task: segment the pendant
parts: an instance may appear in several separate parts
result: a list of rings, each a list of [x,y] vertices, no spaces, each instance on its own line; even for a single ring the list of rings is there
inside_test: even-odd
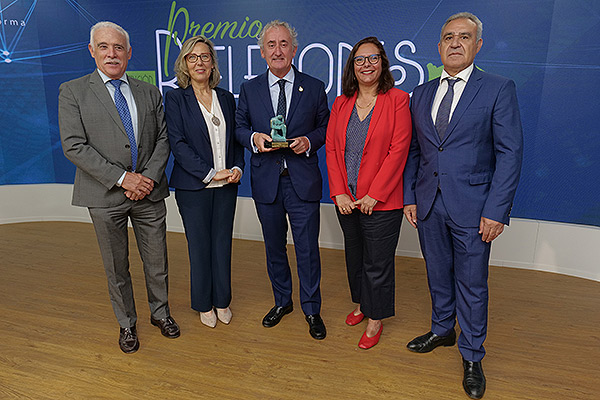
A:
[[[211,120],[212,122],[215,126],[219,126],[221,122],[220,121],[218,117],[217,119],[217,117],[213,115]]]

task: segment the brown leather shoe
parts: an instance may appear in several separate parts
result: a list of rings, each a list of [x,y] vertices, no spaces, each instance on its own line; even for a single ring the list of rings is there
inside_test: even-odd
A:
[[[119,344],[120,348],[123,352],[128,354],[136,352],[139,348],[139,340],[138,340],[136,327],[135,325],[129,328],[120,328]]]
[[[168,338],[176,338],[180,336],[180,329],[178,325],[170,315],[168,317],[158,320],[151,317],[151,324],[160,328],[162,335]]]

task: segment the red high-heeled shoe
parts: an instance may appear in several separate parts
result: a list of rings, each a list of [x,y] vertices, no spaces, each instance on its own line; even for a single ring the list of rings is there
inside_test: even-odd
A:
[[[379,341],[382,331],[383,327],[382,323],[378,332],[375,336],[371,337],[368,337],[366,331],[364,333],[361,338],[359,342],[358,347],[364,349],[368,349],[376,345]]]
[[[347,325],[353,326],[359,323],[363,320],[364,316],[365,315],[361,312],[360,314],[356,315],[355,316],[354,311],[352,311],[347,317],[345,322],[346,322]]]

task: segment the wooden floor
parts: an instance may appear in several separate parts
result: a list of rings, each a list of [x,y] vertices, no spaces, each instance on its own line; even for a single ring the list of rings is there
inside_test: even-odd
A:
[[[440,348],[429,354],[413,354],[404,345],[415,336],[429,330],[430,305],[423,260],[398,257],[396,261],[396,316],[385,321],[381,342],[367,352],[356,347],[366,323],[350,328],[343,322],[351,307],[342,251],[322,249],[322,314],[329,333],[323,342],[311,339],[299,305],[297,287],[294,296],[296,309],[274,328],[264,329],[260,321],[273,302],[266,271],[263,244],[259,242],[234,240],[232,323],[228,326],[219,323],[214,330],[203,326],[189,304],[189,272],[184,234],[168,233],[171,313],[181,326],[182,336],[172,341],[161,336],[158,329],[150,325],[141,265],[133,242],[132,271],[137,302],[140,351],[131,355],[122,354],[118,346],[118,328],[107,294],[106,281],[92,225],[82,223],[44,222],[0,225],[0,399],[432,399],[467,399],[461,386],[462,368],[457,347]],[[492,267],[490,273],[490,320],[484,367],[488,381],[485,399],[598,399],[600,390],[600,282],[541,272]]]

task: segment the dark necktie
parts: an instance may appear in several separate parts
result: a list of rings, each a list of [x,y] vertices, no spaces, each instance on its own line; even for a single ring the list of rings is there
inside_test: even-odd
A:
[[[277,109],[276,115],[282,115],[285,122],[286,112],[286,104],[285,89],[285,85],[286,81],[283,79],[281,79],[276,82],[279,84],[280,89],[278,98]],[[286,166],[284,153],[280,150],[279,169],[280,175],[284,171]]]
[[[447,129],[449,122],[449,118],[454,94],[454,90],[453,86],[460,78],[456,79],[452,79],[446,78],[448,85],[448,89],[441,102],[438,110],[435,125],[435,127],[441,140],[443,139]]]
[[[286,115],[286,104],[285,89],[285,85],[286,81],[284,79],[280,79],[277,83],[279,84],[280,88],[279,96],[278,97],[277,110],[276,115],[282,115],[285,121]]]
[[[114,98],[116,107],[123,124],[126,132],[129,139],[130,145],[132,167],[132,171],[135,171],[137,164],[138,151],[131,117],[128,105],[126,100],[120,89],[122,81],[118,80],[111,80],[110,82],[115,88],[115,94]]]

